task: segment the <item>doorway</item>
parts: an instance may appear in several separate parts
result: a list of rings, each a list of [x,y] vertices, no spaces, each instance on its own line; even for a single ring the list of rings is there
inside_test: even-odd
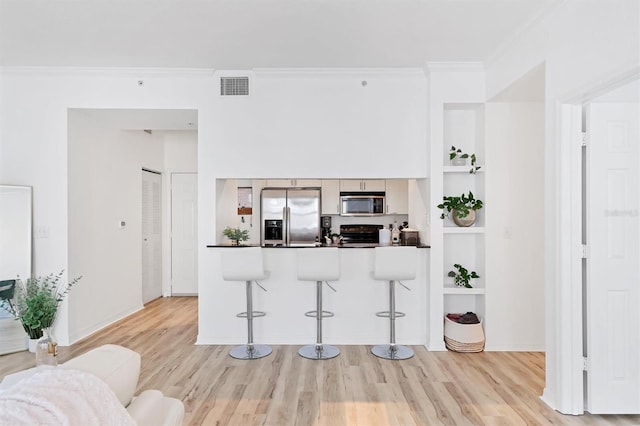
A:
[[[197,270],[197,173],[172,173],[171,178],[171,295],[196,295],[198,291]]]
[[[142,257],[142,302],[145,304],[154,299],[162,296],[162,221],[161,208],[162,178],[160,173],[150,170],[142,169],[141,208],[142,215],[141,226],[142,232],[141,237]]]

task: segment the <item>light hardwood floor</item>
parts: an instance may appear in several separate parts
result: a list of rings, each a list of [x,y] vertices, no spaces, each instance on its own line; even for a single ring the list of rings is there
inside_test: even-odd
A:
[[[60,349],[59,361],[63,362],[90,349],[106,343],[120,344],[142,354],[142,368],[138,391],[155,388],[184,401],[186,410],[185,425],[462,425],[627,424],[640,425],[640,416],[564,416],[550,409],[539,400],[544,384],[544,354],[520,352],[487,352],[476,354],[463,354],[448,352],[428,352],[422,347],[415,347],[416,357],[403,361],[381,360],[370,354],[370,346],[341,346],[341,356],[330,360],[314,361],[297,356],[297,346],[275,346],[272,356],[252,361],[235,360],[228,356],[229,346],[196,346],[197,324],[197,300],[194,296],[156,299],[139,312],[106,328],[74,345]],[[34,355],[26,352],[0,356],[0,377],[34,365]],[[314,327],[309,323],[310,343],[313,339]],[[228,321],[241,321],[234,317]]]

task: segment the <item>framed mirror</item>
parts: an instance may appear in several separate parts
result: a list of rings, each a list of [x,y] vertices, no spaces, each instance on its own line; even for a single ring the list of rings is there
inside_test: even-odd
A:
[[[2,295],[9,296],[13,292],[5,285],[11,281],[19,277],[25,280],[31,276],[32,268],[32,188],[25,186],[0,185],[0,282],[4,282]],[[20,322],[15,320],[9,312],[4,309],[0,308],[0,355],[23,350],[27,348],[26,335]]]
[[[0,185],[0,280],[14,279],[19,276],[25,279],[31,276],[32,234],[32,187]]]

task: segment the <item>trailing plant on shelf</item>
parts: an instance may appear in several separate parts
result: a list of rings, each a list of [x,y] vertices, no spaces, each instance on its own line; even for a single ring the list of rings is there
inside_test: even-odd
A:
[[[0,300],[0,306],[10,313],[20,321],[25,331],[31,339],[37,339],[43,336],[43,329],[52,327],[55,321],[58,307],[70,290],[82,277],[75,278],[66,284],[60,283],[64,270],[56,275],[51,274],[44,277],[30,277],[25,282],[18,278],[15,282],[14,294],[9,298]]]
[[[469,288],[473,288],[470,283],[471,279],[481,278],[475,271],[469,272],[466,268],[459,264],[454,264],[454,268],[458,271],[449,271],[448,276],[454,278],[455,285],[461,287]]]
[[[248,240],[249,236],[249,230],[240,230],[240,228],[235,228],[227,227],[223,230],[223,234],[232,241],[232,244],[239,245],[240,241],[244,241]]]
[[[449,158],[453,165],[466,165],[466,159],[470,157],[471,163],[471,167],[469,171],[470,174],[474,174],[482,167],[476,165],[477,160],[475,153],[469,154],[463,153],[461,149],[454,146],[451,146],[449,153]]]
[[[474,152],[470,157],[471,159],[471,168],[469,171],[470,174],[475,174],[477,170],[478,170],[482,167],[476,165],[476,156]]]
[[[443,196],[443,203],[437,205],[437,207],[444,210],[441,215],[441,219],[448,217],[449,213],[453,212],[453,214],[459,218],[465,218],[473,211],[480,210],[483,206],[483,202],[480,200],[475,198],[473,193],[470,191],[466,196],[464,193],[459,196]]]
[[[466,163],[466,159],[469,158],[469,154],[465,153],[463,153],[461,149],[454,147],[456,146],[451,146],[449,154],[449,158],[452,163],[457,159],[463,159],[463,160],[459,162],[462,164],[455,164],[458,165],[463,165]]]

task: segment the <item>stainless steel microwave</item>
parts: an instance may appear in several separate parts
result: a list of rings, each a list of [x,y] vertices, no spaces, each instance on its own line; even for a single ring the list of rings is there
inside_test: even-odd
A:
[[[368,216],[383,215],[385,208],[385,192],[341,192],[340,199],[340,216]]]

